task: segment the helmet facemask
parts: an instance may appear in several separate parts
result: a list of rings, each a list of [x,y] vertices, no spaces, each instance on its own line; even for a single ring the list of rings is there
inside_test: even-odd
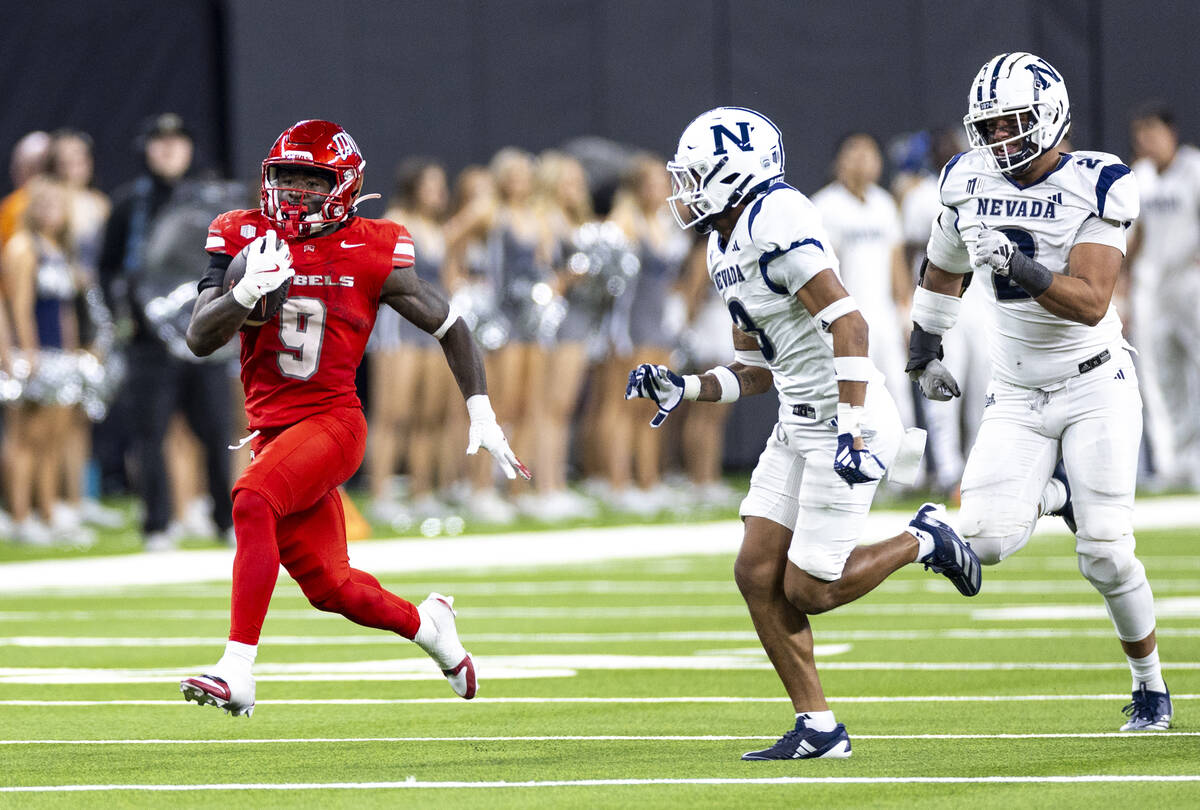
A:
[[[1010,176],[1019,175],[1053,144],[1045,144],[1051,122],[1043,120],[1041,105],[1034,104],[1014,109],[1004,110],[986,117],[965,116],[964,121],[971,147],[985,155],[993,169]],[[1016,126],[1009,129],[1013,133],[998,140],[992,139],[995,126],[1003,119],[1015,119]]]
[[[335,168],[306,163],[268,162],[264,165],[262,183],[265,213],[275,223],[283,226],[285,237],[304,238],[316,234],[346,218],[346,211],[340,201],[343,188],[353,184],[356,174],[353,169],[343,169],[341,173],[351,175],[339,181],[339,173]],[[286,170],[319,175],[329,184],[329,190],[324,192],[308,188],[281,185],[278,176]]]
[[[720,202],[711,198],[705,189],[705,180],[713,174],[713,167],[705,160],[697,160],[686,164],[670,160],[666,165],[672,180],[672,195],[667,199],[668,205],[679,227],[686,230],[693,227],[702,234],[708,233],[711,229],[710,219],[721,212],[726,206]],[[692,214],[690,219],[685,219],[685,212]],[[718,171],[725,161],[723,160],[717,166]]]

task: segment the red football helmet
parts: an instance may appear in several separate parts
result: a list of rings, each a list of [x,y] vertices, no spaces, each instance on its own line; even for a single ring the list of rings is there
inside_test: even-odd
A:
[[[304,238],[328,226],[349,220],[362,187],[365,161],[352,137],[339,125],[325,120],[302,120],[286,129],[277,139],[262,165],[261,189],[261,207],[264,214],[283,229],[284,235],[293,238]],[[279,167],[292,166],[321,170],[329,174],[332,187],[328,194],[319,194],[310,190],[280,187],[276,181]],[[319,206],[309,205],[310,200],[319,201]]]

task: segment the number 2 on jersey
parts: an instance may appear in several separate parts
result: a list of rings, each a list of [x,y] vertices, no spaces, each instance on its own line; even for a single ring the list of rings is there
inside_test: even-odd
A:
[[[734,298],[728,301],[728,309],[735,325],[742,331],[755,337],[765,360],[769,362],[775,358],[776,351],[774,346],[761,328],[755,325],[744,305],[739,299]]]
[[[309,297],[291,297],[284,302],[279,315],[279,337],[286,349],[277,353],[277,360],[281,373],[287,377],[300,380],[309,380],[317,370],[324,336],[326,309],[324,301]]]

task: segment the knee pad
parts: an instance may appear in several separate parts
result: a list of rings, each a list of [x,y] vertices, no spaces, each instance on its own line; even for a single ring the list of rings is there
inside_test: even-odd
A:
[[[958,522],[960,535],[964,541],[968,542],[982,565],[994,565],[1021,548],[1029,538],[1033,525],[1013,525],[1013,521],[1003,521],[1003,516],[987,509],[976,499],[966,500],[959,514]]]
[[[1103,596],[1117,596],[1138,588],[1146,581],[1144,566],[1134,555],[1135,541],[1131,534],[1120,539],[1104,541],[1080,539],[1076,543],[1079,571]]]

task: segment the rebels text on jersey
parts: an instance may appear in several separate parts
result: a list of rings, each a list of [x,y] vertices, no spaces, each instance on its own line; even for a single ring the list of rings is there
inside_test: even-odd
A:
[[[1026,187],[991,169],[982,154],[970,152],[954,157],[942,172],[939,192],[943,207],[933,225],[927,251],[930,262],[951,273],[971,272],[966,243],[974,240],[982,227],[1001,231],[1025,254],[1055,273],[1067,273],[1070,252],[1077,243],[1105,244],[1126,252],[1125,232],[1139,213],[1139,193],[1129,169],[1115,155],[1099,152],[1063,153],[1050,173]],[[1079,373],[1080,364],[1122,342],[1122,323],[1112,303],[1098,325],[1090,326],[1053,315],[1006,277],[989,272],[981,285],[993,307],[996,339],[991,342],[993,376],[1001,381],[1033,389],[1054,385]]]
[[[840,268],[817,210],[807,196],[779,181],[762,193],[741,215],[725,245],[716,231],[710,233],[707,252],[709,274],[738,328],[756,338],[772,371],[774,383],[784,405],[799,406],[794,412],[808,420],[826,420],[835,414],[838,397],[829,324],[817,323],[795,294],[823,269],[837,273]]]
[[[278,315],[260,327],[245,327],[241,332],[241,377],[246,396],[246,409],[251,429],[291,425],[313,414],[341,407],[361,407],[354,378],[376,318],[383,283],[393,268],[412,266],[415,257],[412,238],[404,227],[392,222],[354,217],[343,227],[321,236],[288,241],[295,272],[287,299]],[[265,234],[272,226],[259,210],[235,210],[218,216],[210,227],[206,248],[210,253],[234,256],[254,238]]]

